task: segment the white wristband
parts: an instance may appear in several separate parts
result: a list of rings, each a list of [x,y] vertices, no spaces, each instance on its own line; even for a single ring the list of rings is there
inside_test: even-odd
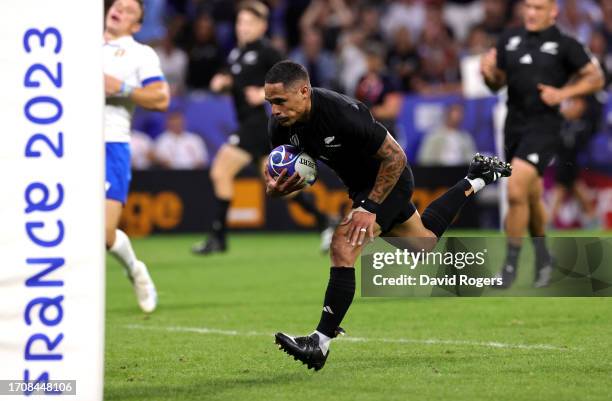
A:
[[[135,88],[134,87],[127,84],[126,84],[124,80],[121,85],[120,92],[119,90],[118,96],[123,97],[128,97],[131,95]]]

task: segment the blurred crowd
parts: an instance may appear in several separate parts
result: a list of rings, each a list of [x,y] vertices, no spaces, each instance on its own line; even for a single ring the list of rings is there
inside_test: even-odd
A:
[[[267,0],[271,12],[268,37],[284,55],[307,66],[314,86],[328,87],[354,96],[375,97],[377,91],[397,91],[422,94],[448,94],[461,92],[461,58],[471,55],[480,54],[493,45],[505,27],[521,25],[522,2],[514,0]],[[162,61],[163,69],[176,95],[192,90],[206,90],[213,74],[223,67],[226,56],[234,45],[233,23],[237,0],[145,0],[146,10],[145,24],[136,39],[154,46]],[[612,69],[612,0],[560,0],[559,26],[589,46],[608,71]]]
[[[404,94],[431,95],[460,95],[466,91],[465,84],[478,72],[466,69],[469,59],[473,60],[494,45],[504,28],[522,25],[522,3],[518,0],[266,0],[270,10],[268,38],[285,56],[304,65],[308,69],[313,86],[327,87],[357,98],[369,106],[374,116],[394,133]],[[224,68],[227,55],[235,45],[234,22],[238,0],[144,0],[146,13],[142,29],[136,36],[137,40],[152,45],[160,58],[163,70],[175,98],[207,90],[214,74]],[[559,0],[558,26],[584,43],[599,60],[608,77],[612,77],[612,0]],[[453,136],[457,145],[451,152],[440,146],[449,136],[441,133],[458,131],[462,110],[448,110],[435,135],[426,140],[419,159],[424,163],[453,164],[464,163],[467,157],[443,157],[459,150],[461,155],[471,153],[474,147],[466,133]],[[205,143],[197,144],[190,135],[172,136],[178,150],[170,155],[177,159],[190,152],[180,151],[181,146],[201,149],[196,152],[203,155],[190,163],[197,168],[207,166],[208,158]],[[172,168],[168,158],[151,150],[146,152],[148,163],[158,166]],[[166,142],[157,149],[169,149]],[[168,126],[169,133],[178,130]]]

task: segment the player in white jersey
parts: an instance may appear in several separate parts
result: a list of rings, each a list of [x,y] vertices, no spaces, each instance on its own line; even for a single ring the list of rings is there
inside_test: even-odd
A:
[[[169,89],[161,71],[159,59],[152,49],[135,41],[132,36],[140,29],[144,10],[141,0],[115,0],[106,15],[104,37],[104,76],[106,99],[104,122],[104,132],[106,144],[106,236],[106,247],[123,265],[134,287],[139,305],[144,312],[151,313],[157,305],[157,294],[145,264],[136,258],[129,239],[125,233],[117,228],[123,206],[126,201],[131,177],[129,144],[132,112],[136,105],[150,110],[165,111],[169,103]]]

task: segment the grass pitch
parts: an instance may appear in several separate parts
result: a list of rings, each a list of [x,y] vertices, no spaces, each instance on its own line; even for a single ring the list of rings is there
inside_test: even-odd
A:
[[[278,350],[273,343],[273,332],[282,331],[301,335],[311,332],[318,321],[329,270],[328,257],[318,254],[318,237],[314,234],[242,234],[232,236],[228,254],[206,257],[191,256],[188,249],[200,236],[157,236],[133,241],[138,256],[147,263],[158,288],[160,302],[158,310],[148,318],[139,311],[130,285],[118,264],[109,257],[107,272],[107,297],[105,377],[105,400],[309,400],[445,400],[610,400],[612,377],[612,298],[575,298],[361,299],[358,294],[342,326],[350,337],[334,342],[325,368],[315,373]],[[531,267],[526,266],[519,273],[519,285],[529,285],[532,275]]]

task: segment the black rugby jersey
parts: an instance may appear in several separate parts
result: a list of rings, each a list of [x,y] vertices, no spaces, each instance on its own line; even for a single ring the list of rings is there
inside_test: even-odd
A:
[[[312,103],[308,121],[296,123],[289,127],[281,126],[272,115],[269,120],[269,130],[270,140],[273,147],[285,144],[295,145],[313,157],[323,162],[336,172],[339,177],[349,189],[349,194],[352,198],[356,193],[373,188],[381,162],[374,157],[387,136],[387,130],[373,118],[369,110],[363,103],[333,91],[321,88],[313,88],[311,99]],[[411,181],[412,174],[406,166],[399,181],[406,180]]]
[[[243,122],[250,117],[258,114],[266,119],[264,104],[253,107],[247,103],[244,92],[245,88],[249,86],[263,87],[265,80],[265,74],[273,65],[282,60],[281,54],[265,39],[261,39],[247,45],[243,48],[236,47],[230,53],[227,60],[228,68],[233,78],[232,94],[237,114],[238,120]]]
[[[548,106],[541,100],[538,84],[543,84],[560,88],[567,84],[570,78],[587,64],[590,60],[590,55],[583,45],[573,38],[561,32],[555,25],[538,32],[529,32],[524,27],[507,30],[499,39],[497,45],[497,66],[506,73],[508,90],[508,119],[516,118],[521,120],[549,116],[561,119],[558,106]]]

